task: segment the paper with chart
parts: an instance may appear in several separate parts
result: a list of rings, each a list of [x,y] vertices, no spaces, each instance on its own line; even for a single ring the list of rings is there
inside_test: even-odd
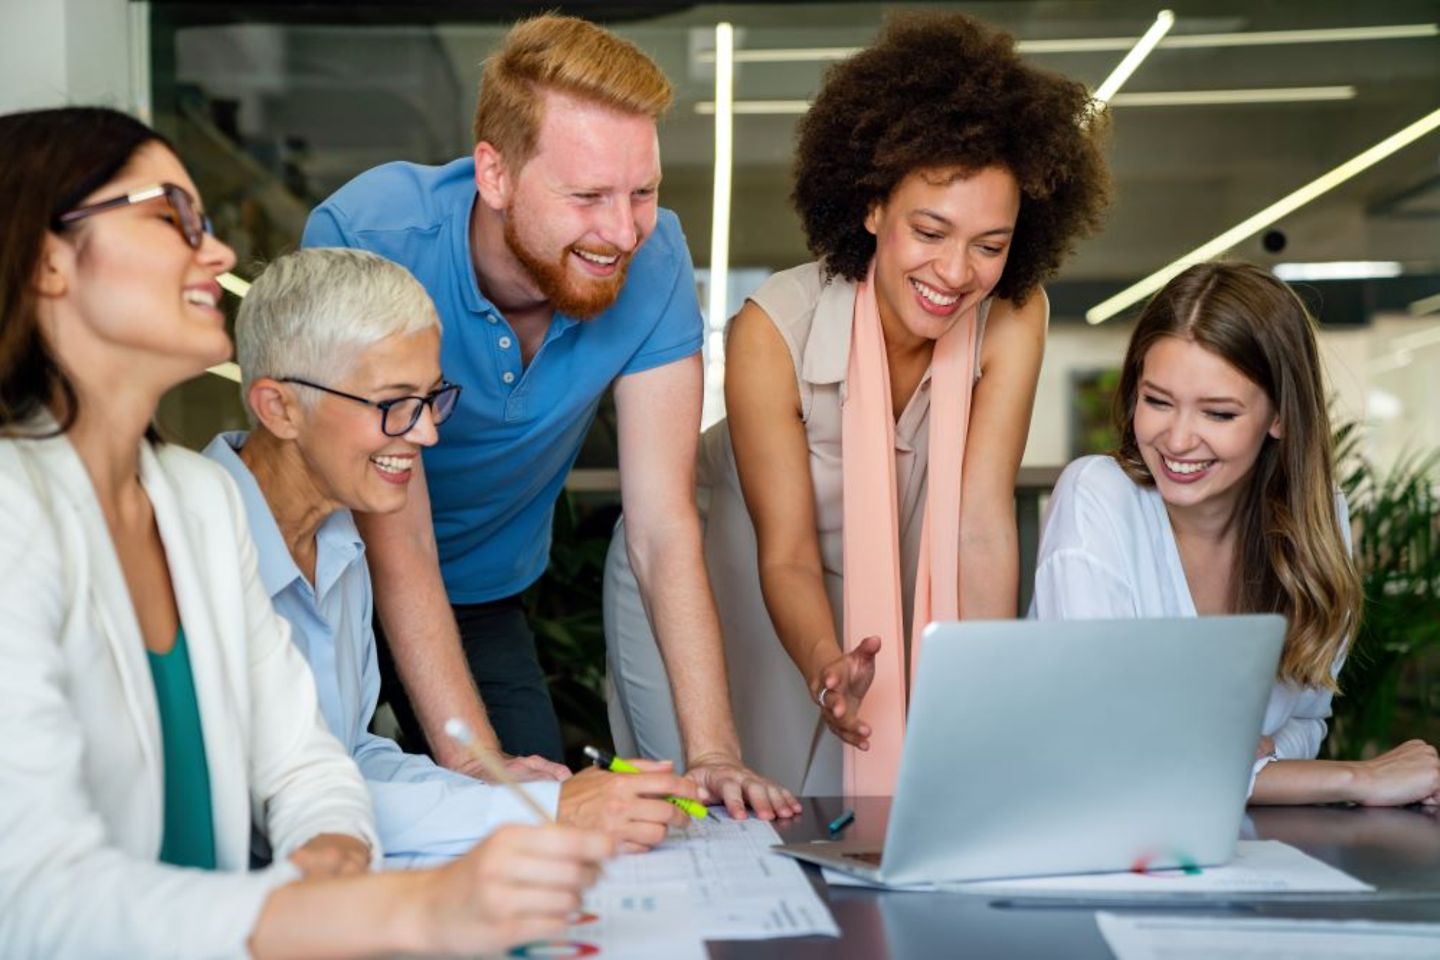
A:
[[[756,819],[732,820],[719,808],[711,808],[710,818],[693,822],[683,831],[673,830],[667,840],[649,853],[619,858],[606,866],[606,875],[596,889],[667,890],[679,885],[691,890],[703,939],[755,939],[808,935],[839,936],[839,930],[828,910],[796,862],[769,849],[781,840],[770,823]]]
[[[602,878],[585,897],[583,911],[565,934],[514,949],[508,957],[607,957],[626,960],[705,960],[705,940],[737,940],[809,935],[839,936],[839,928],[798,864],[769,850],[780,839],[770,824],[754,819],[735,821],[713,807],[709,818],[672,832],[665,842],[648,853],[618,857],[606,864]]]
[[[1235,858],[1225,865],[1201,868],[1038,877],[921,885],[899,889],[936,890],[977,894],[1045,897],[1088,896],[1160,896],[1188,894],[1366,893],[1375,888],[1280,841],[1239,841]],[[823,873],[828,883],[871,885],[859,880],[827,870]]]
[[[1116,960],[1211,960],[1217,956],[1233,960],[1432,960],[1440,955],[1440,924],[1321,920],[1190,918],[1127,915],[1097,913],[1097,924]]]

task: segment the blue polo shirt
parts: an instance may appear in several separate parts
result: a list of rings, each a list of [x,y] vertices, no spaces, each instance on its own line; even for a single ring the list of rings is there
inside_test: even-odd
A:
[[[424,450],[423,457],[443,576],[452,603],[481,603],[518,593],[539,578],[548,562],[554,506],[605,391],[616,378],[679,360],[700,351],[703,330],[691,260],[677,217],[662,208],[656,228],[633,258],[622,293],[609,310],[586,322],[556,313],[538,353],[523,368],[518,338],[498,309],[480,292],[471,260],[468,223],[476,196],[473,159],[466,157],[439,167],[390,162],[351,180],[310,214],[301,244],[306,247],[339,246],[366,249],[407,267],[429,291],[443,321],[442,364],[446,377],[464,386],[457,411],[443,427],[439,444]]]

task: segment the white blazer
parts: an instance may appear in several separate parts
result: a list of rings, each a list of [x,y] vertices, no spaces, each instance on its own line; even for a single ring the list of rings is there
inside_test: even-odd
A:
[[[181,447],[141,445],[140,473],[163,541],[192,666],[211,786],[218,871],[183,870],[158,862],[163,830],[163,750],[153,683],[129,591],[89,476],[67,438],[0,441],[0,873],[0,957],[198,957],[247,955],[246,942],[269,891],[299,875],[285,856],[319,832],[363,836],[380,855],[366,789],[352,761],[323,726],[311,675],[261,586],[238,492],[220,467]],[[247,872],[252,822],[270,839],[277,865],[261,872]]]

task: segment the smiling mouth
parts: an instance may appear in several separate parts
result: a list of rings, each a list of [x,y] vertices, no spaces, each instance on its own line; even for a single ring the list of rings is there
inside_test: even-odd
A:
[[[619,254],[604,255],[587,251],[577,248],[572,248],[572,252],[578,257],[587,262],[598,266],[605,267],[612,266],[619,262],[620,258]]]
[[[414,462],[414,457],[387,456],[377,456],[369,458],[383,474],[396,475],[406,473],[412,469]]]
[[[183,298],[186,302],[204,306],[214,309],[218,304],[218,299],[213,291],[197,288],[191,288],[183,291]]]
[[[1199,473],[1213,466],[1217,461],[1213,459],[1204,461],[1176,461],[1162,456],[1162,461],[1168,471],[1180,475],[1189,475]]]
[[[914,278],[910,278],[911,285],[926,301],[938,307],[947,307],[952,306],[960,300],[960,294],[944,295],[934,288]]]

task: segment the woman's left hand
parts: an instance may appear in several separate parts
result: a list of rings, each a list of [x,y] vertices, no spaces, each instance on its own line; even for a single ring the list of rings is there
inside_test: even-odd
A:
[[[369,870],[371,851],[367,843],[355,837],[341,834],[319,834],[291,853],[289,859],[301,870],[304,879],[328,878],[362,874]]]

